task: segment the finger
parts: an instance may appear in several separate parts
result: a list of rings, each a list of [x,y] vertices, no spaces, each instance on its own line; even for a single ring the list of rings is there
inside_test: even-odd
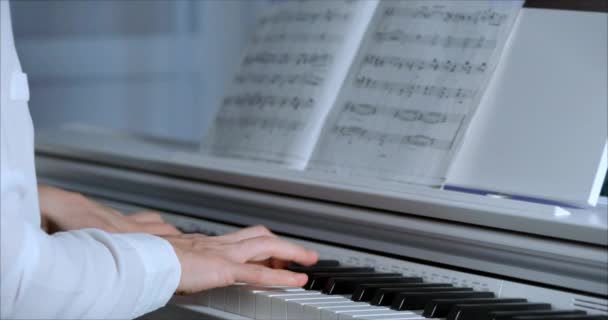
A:
[[[236,282],[243,282],[253,284],[272,286],[295,286],[299,287],[305,285],[308,279],[306,274],[296,273],[290,271],[274,269],[254,264],[244,264],[234,263],[231,267],[234,278]]]
[[[255,261],[249,262],[255,264],[265,266],[274,269],[284,269],[290,264],[286,261],[277,259],[271,259],[273,258],[261,261]]]
[[[265,236],[276,237],[272,232],[265,227],[260,225],[244,228],[235,232],[216,237],[215,238],[221,241],[230,243],[231,242],[237,242],[248,239],[253,238]]]
[[[138,212],[128,216],[128,218],[129,218],[135,221],[143,223],[160,223],[164,222],[163,218],[162,217],[159,213],[150,211],[141,211],[143,212]]]
[[[230,253],[235,253],[238,261],[242,262],[253,261],[262,261],[271,258],[288,261],[293,261],[305,265],[310,265],[315,263],[318,259],[318,253],[287,241],[281,239],[265,236],[247,239],[233,245],[232,249]]]

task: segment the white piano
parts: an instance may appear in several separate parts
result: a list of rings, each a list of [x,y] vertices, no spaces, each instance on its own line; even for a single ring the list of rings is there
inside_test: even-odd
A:
[[[288,239],[319,251],[323,261],[314,267],[290,266],[295,270],[308,273],[309,281],[305,288],[259,287],[241,284],[188,296],[176,296],[169,306],[141,318],[152,319],[364,320],[439,319],[461,320],[476,319],[608,319],[608,200],[601,196],[596,206],[584,209],[449,190],[404,186],[376,190],[368,186],[320,179],[288,170],[201,156],[197,145],[141,136],[126,132],[75,125],[39,131],[37,135],[37,167],[40,182],[79,191],[126,212],[149,208],[164,213],[166,219],[184,231],[218,235],[252,224],[263,224]]]

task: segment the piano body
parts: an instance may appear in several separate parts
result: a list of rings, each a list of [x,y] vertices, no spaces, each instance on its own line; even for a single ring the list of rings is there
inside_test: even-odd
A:
[[[210,235],[222,234],[251,224],[263,224],[288,239],[317,250],[324,262],[313,268],[291,267],[309,273],[307,288],[265,288],[240,284],[189,296],[176,296],[169,306],[141,318],[146,319],[337,319],[530,319],[606,319],[608,312],[608,202],[602,197],[595,208],[579,209],[452,191],[403,186],[397,189],[379,190],[304,177],[288,170],[247,165],[226,159],[205,158],[195,152],[196,146],[122,132],[77,126],[41,131],[37,135],[37,168],[40,182],[79,191],[126,212],[145,208],[162,212],[168,220],[185,232],[198,232]]]

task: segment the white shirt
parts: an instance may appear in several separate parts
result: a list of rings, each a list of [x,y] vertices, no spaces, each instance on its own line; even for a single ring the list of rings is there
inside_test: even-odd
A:
[[[0,318],[42,318],[46,319],[69,318],[75,319],[92,318],[133,318],[165,305],[177,288],[181,275],[181,267],[172,246],[163,238],[142,234],[111,234],[95,229],[89,229],[58,233],[49,235],[42,231],[35,172],[33,127],[28,109],[29,94],[26,75],[22,72],[15,48],[12,31],[8,1],[0,0],[1,50],[1,118],[1,152],[0,287]]]

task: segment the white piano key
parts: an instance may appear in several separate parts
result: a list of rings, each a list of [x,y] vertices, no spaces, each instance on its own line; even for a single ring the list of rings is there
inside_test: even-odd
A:
[[[255,319],[262,320],[269,320],[271,316],[271,298],[277,296],[297,296],[318,295],[318,292],[296,291],[292,292],[280,291],[268,291],[266,292],[259,292],[255,294]]]
[[[286,320],[299,320],[306,319],[304,316],[304,306],[317,306],[342,305],[351,301],[345,298],[335,296],[330,300],[323,300],[323,302],[315,301],[299,302],[295,303],[290,301],[287,305],[287,315]]]
[[[340,313],[341,314],[353,315],[358,314],[370,314],[379,313],[379,311],[387,311],[391,309],[384,307],[373,306],[370,305],[366,307],[361,307],[349,309],[341,309],[335,310],[329,309],[321,310],[321,320],[339,320]]]
[[[203,306],[209,307],[209,299],[210,295],[209,292],[214,289],[209,289],[211,290],[206,290],[196,294],[196,304]]]
[[[290,292],[295,291],[305,291],[301,288],[285,287],[266,287],[250,285],[239,287],[239,314],[245,317],[254,318],[255,316],[255,310],[256,294],[263,292],[267,292],[271,291],[275,292],[280,291]]]
[[[242,283],[238,283],[233,285],[226,288],[225,295],[225,301],[226,299],[224,310],[225,311],[236,314],[240,314],[240,289],[245,286],[247,286],[247,284]]]
[[[319,294],[300,297],[294,297],[290,296],[288,297],[280,296],[271,298],[271,320],[285,320],[287,316],[287,309],[289,304],[296,304],[306,302],[338,301],[347,300],[344,298],[336,298],[324,294],[318,293]]]
[[[370,314],[339,314],[339,320],[410,320],[427,319],[415,313],[404,311],[400,311],[390,310],[387,312],[382,312]]]
[[[220,310],[224,310],[225,302],[225,297],[226,289],[225,287],[221,287],[219,288],[215,288],[208,291],[208,296],[209,301],[208,306],[212,308]]]
[[[349,300],[347,301],[334,304],[320,305],[308,305],[304,306],[303,315],[302,319],[321,320],[321,311],[327,309],[343,309],[347,308],[351,309],[356,307],[361,308],[371,306],[367,303],[363,302],[354,302]]]

